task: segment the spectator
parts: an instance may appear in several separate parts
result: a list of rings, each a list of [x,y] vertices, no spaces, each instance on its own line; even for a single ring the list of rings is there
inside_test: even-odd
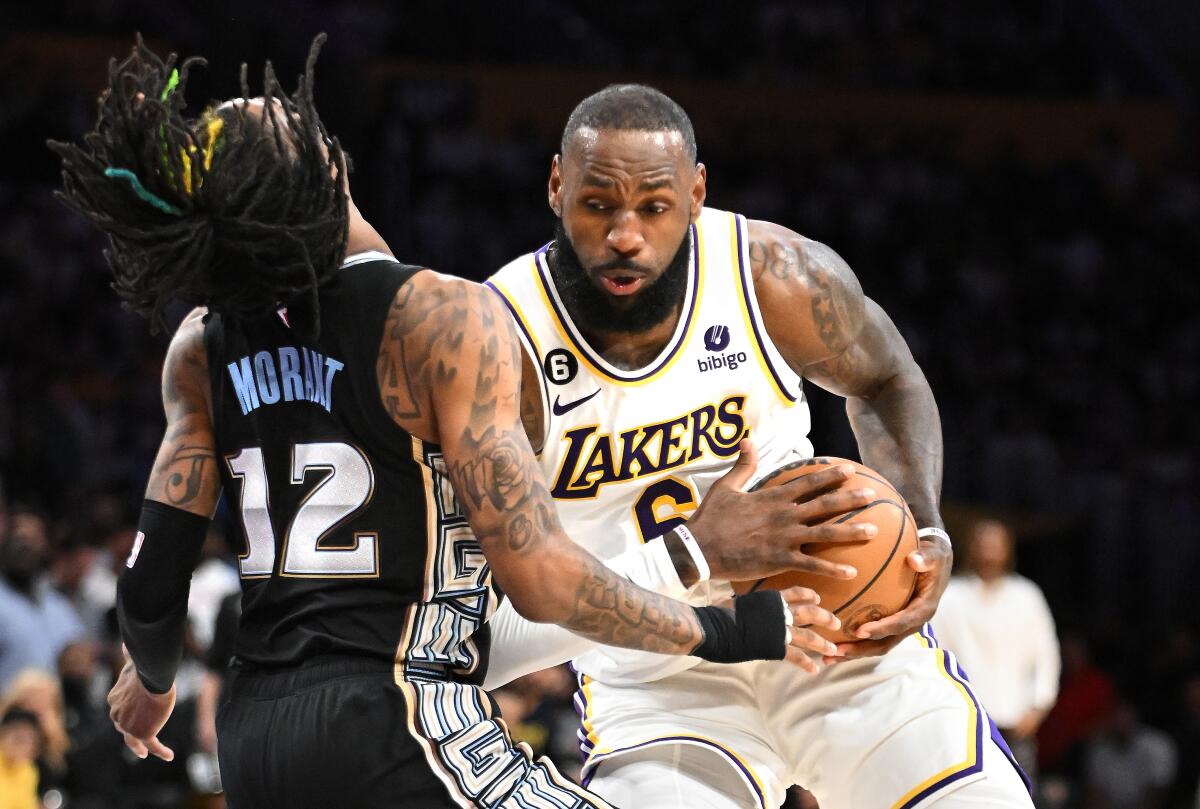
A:
[[[1111,677],[1093,664],[1087,642],[1080,636],[1072,634],[1065,637],[1062,645],[1063,677],[1058,700],[1038,733],[1040,769],[1062,772],[1069,770],[1075,753],[1098,728],[1111,711],[1115,700],[1115,688]]]
[[[48,566],[51,550],[46,521],[39,513],[25,509],[16,509],[11,516],[10,530],[0,543],[0,689],[5,689],[17,673],[27,668],[51,671],[55,669],[58,656],[66,645],[85,636],[85,629],[70,601],[54,589],[43,575]]]
[[[1183,702],[1181,714],[1174,729],[1173,736],[1180,754],[1180,758],[1176,782],[1172,789],[1170,806],[1188,806],[1188,800],[1192,798],[1200,798],[1200,671],[1190,677],[1183,685]],[[1195,805],[1200,809],[1200,802]]]
[[[30,712],[17,708],[11,708],[3,713],[0,723],[0,809],[39,809],[38,774],[34,762],[43,743],[37,717]]]
[[[221,602],[211,631],[212,639],[204,659],[205,670],[196,701],[196,727],[197,745],[200,751],[209,754],[216,753],[216,729],[215,718],[220,705],[224,700],[230,662],[233,657],[238,622],[241,610],[241,590],[228,594]]]
[[[37,718],[43,739],[39,760],[43,784],[49,780],[57,780],[64,774],[66,763],[65,756],[71,744],[66,728],[63,694],[58,678],[50,673],[34,669],[26,669],[16,676],[0,699],[0,713],[15,707],[31,713]]]
[[[1163,806],[1167,791],[1174,779],[1177,765],[1177,752],[1169,735],[1141,723],[1136,707],[1122,699],[1111,713],[1107,727],[1090,745],[1086,761],[1086,809],[1158,809]]]
[[[951,580],[932,625],[942,645],[956,654],[971,679],[972,684],[1026,772],[1033,778],[1037,770],[1036,732],[1053,705],[1057,696],[1061,659],[1053,618],[1041,590],[1031,581],[1013,572],[1015,557],[1012,534],[1006,525],[993,519],[979,522],[970,535],[966,557],[969,573]]]
[[[201,560],[193,573],[188,597],[188,616],[191,633],[201,654],[208,649],[213,640],[214,629],[218,613],[224,599],[231,594],[240,592],[240,583],[236,566],[229,556],[224,536],[218,524],[214,522],[210,527],[203,544]]]

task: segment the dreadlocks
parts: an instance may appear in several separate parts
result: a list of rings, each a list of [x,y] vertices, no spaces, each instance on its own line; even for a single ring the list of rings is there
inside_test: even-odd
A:
[[[226,317],[258,317],[287,304],[292,324],[313,335],[319,324],[318,288],[337,270],[344,254],[348,230],[347,161],[336,138],[329,137],[313,104],[313,80],[315,60],[326,35],[315,38],[294,95],[282,91],[270,61],[264,68],[262,109],[251,103],[245,63],[241,69],[242,99],[207,109],[197,120],[183,116],[189,69],[206,63],[196,56],[179,63],[173,53],[163,60],[146,47],[139,34],[131,55],[119,63],[110,60],[108,88],[100,96],[98,121],[80,144],[48,143],[63,160],[63,188],[59,196],[109,235],[110,247],[104,252],[114,275],[113,287],[127,307],[149,318],[155,331],[165,326],[165,308],[173,300],[204,306]]]

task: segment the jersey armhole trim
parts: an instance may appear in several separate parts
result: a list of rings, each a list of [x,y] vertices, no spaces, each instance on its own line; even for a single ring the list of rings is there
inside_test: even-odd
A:
[[[539,397],[542,409],[542,433],[535,454],[540,457],[549,434],[551,414],[547,384],[542,369],[543,361],[540,350],[525,317],[513,299],[489,279],[483,283],[500,298],[509,311],[518,328],[519,335],[524,351],[528,354],[534,365],[534,371],[539,381]]]
[[[736,254],[734,263],[738,270],[739,283],[738,288],[744,318],[748,329],[754,337],[756,355],[765,374],[785,405],[795,404],[799,397],[791,392],[772,361],[772,354],[778,355],[778,349],[773,345],[761,319],[750,271],[747,241],[743,234],[748,228],[744,217],[739,214],[732,214],[731,225],[735,236],[730,240]]]
[[[346,257],[340,267],[348,267],[367,262],[374,261],[386,261],[399,263],[395,257],[386,253],[375,250],[368,250],[349,255]]]

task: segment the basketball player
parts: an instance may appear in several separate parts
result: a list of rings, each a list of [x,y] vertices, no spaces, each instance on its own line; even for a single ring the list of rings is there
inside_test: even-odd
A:
[[[940,649],[927,627],[950,573],[950,549],[938,511],[942,458],[939,418],[931,390],[895,327],[834,250],[774,224],[704,207],[706,180],[689,119],[676,103],[649,87],[620,84],[586,98],[570,115],[549,175],[549,203],[556,217],[553,242],[504,266],[490,281],[517,322],[526,352],[522,418],[570,535],[602,558],[653,555],[660,538],[687,531],[682,523],[733,461],[736,439],[748,433],[769,470],[790,459],[812,455],[803,378],[844,396],[863,461],[900,486],[921,528],[919,549],[907,559],[919,574],[915,597],[901,613],[857,627],[858,642],[839,645],[816,676],[766,662],[718,668],[699,660],[599,649],[554,628],[531,627],[505,606],[492,622],[496,653],[487,685],[572,655],[579,674],[585,783],[614,804],[660,807],[776,807],[792,783],[811,789],[824,809],[1031,806],[1023,779],[952,656]],[[728,594],[727,580],[745,577],[718,554],[641,583],[700,604]]]
[[[220,764],[230,807],[607,807],[515,743],[478,682],[487,666],[486,623],[500,590],[531,621],[556,621],[601,643],[730,662],[801,657],[821,640],[787,622],[837,624],[806,590],[790,593],[790,610],[776,593],[729,609],[697,609],[638,588],[596,561],[564,535],[519,419],[520,348],[498,298],[479,286],[396,263],[349,198],[346,161],[337,141],[327,136],[312,102],[317,39],[295,96],[284,95],[268,65],[263,98],[226,102],[192,121],[182,115],[189,63],[164,62],[140,45],[111,72],[96,126],[81,146],[54,144],[64,163],[65,199],[109,234],[114,286],[128,305],[160,324],[172,300],[196,306],[172,339],[162,376],[167,429],[150,477],[135,545],[118,584],[118,614],[130,659],[109,696],[112,719],[135,754],[173,757],[156,736],[172,710],[185,626],[188,582],[222,487],[246,542],[238,561],[244,594],[230,698],[217,717]],[[821,484],[752,503],[729,484],[725,506],[763,538],[770,524],[754,525],[754,512],[769,512],[776,523],[853,504],[812,495],[837,486],[835,474]],[[740,535],[715,513],[710,528]]]

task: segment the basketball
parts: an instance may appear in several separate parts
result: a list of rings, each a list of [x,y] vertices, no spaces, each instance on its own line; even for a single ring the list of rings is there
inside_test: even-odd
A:
[[[841,485],[843,489],[870,488],[876,492],[875,500],[858,510],[832,518],[837,522],[868,522],[879,528],[873,538],[857,542],[832,544],[816,543],[802,547],[804,552],[828,561],[854,566],[858,572],[856,578],[844,580],[798,571],[787,572],[756,581],[734,582],[734,590],[738,595],[764,588],[779,590],[794,586],[808,587],[820,595],[821,605],[835,614],[842,622],[841,630],[813,629],[834,643],[858,640],[853,634],[862,624],[891,615],[904,607],[912,596],[918,574],[906,563],[906,557],[918,548],[915,521],[903,497],[880,473],[855,462],[833,457],[819,457],[785,464],[758,481],[751,490],[780,485],[798,477],[837,464],[851,463],[856,473]]]

